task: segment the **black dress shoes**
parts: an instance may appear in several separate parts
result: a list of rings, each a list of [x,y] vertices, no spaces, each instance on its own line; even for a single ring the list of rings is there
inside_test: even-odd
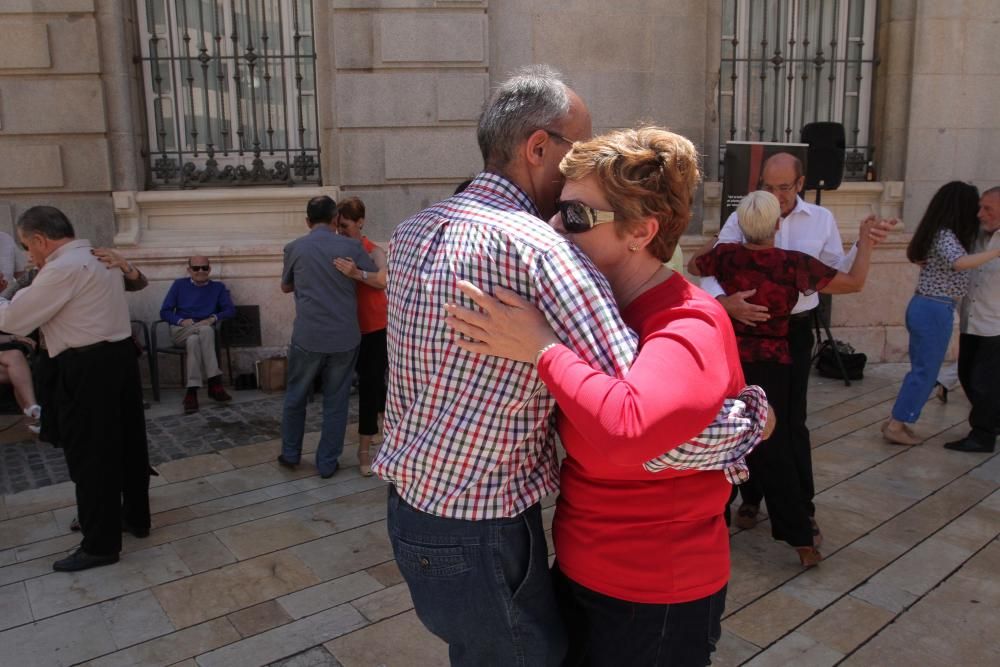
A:
[[[290,469],[296,469],[298,464],[297,462],[294,463],[286,459],[282,454],[277,457],[277,462],[283,467]]]
[[[63,572],[73,572],[101,566],[113,564],[119,561],[119,554],[103,556],[88,554],[81,549],[79,549],[70,555],[53,563],[53,570]]]
[[[957,451],[975,453],[992,453],[995,447],[991,445],[985,445],[970,438],[964,438],[956,441],[948,442],[943,446],[947,449]]]

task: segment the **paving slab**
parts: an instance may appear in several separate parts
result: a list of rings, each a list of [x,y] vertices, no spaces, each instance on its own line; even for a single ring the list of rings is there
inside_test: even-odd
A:
[[[205,667],[212,665],[311,667],[448,664],[447,647],[421,626],[392,553],[385,528],[385,483],[357,474],[355,424],[349,426],[342,469],[330,480],[321,480],[310,461],[318,438],[318,410],[310,410],[302,466],[291,472],[276,465],[281,396],[242,395],[234,406],[207,406],[191,420],[178,414],[172,398],[147,413],[151,443],[163,474],[152,481],[153,531],[144,541],[127,536],[120,564],[75,574],[52,573],[50,563],[80,541],[67,527],[75,512],[72,487],[49,474],[43,448],[12,443],[12,460],[31,453],[37,477],[24,468],[0,479],[0,663],[47,666],[70,664]],[[1000,651],[1000,578],[1000,455],[967,455],[942,449],[941,443],[964,433],[968,405],[957,391],[946,406],[930,401],[917,428],[930,439],[920,447],[904,448],[883,443],[879,430],[907,367],[881,364],[852,386],[816,377],[809,387],[818,520],[824,532],[824,563],[803,571],[792,548],[772,540],[765,505],[753,530],[731,529],[732,575],[715,665],[986,664]],[[542,501],[548,541],[556,497]]]

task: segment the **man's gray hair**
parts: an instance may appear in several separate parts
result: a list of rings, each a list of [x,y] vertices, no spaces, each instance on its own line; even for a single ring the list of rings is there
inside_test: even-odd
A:
[[[1000,186],[995,186],[988,189],[983,192],[980,198],[982,199],[990,195],[1000,196]]]
[[[16,227],[26,234],[37,234],[52,240],[58,240],[66,238],[75,238],[75,230],[63,212],[55,207],[47,206],[34,206],[25,211],[16,222]]]
[[[546,65],[532,65],[518,70],[497,88],[479,119],[477,138],[486,167],[502,167],[508,165],[514,156],[516,146],[538,129],[548,129],[568,115],[570,106],[568,89],[559,72]]]

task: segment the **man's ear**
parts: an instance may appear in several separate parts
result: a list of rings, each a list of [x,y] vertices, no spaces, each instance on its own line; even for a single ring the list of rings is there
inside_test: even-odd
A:
[[[535,166],[541,165],[544,160],[545,151],[549,149],[550,138],[548,134],[545,130],[539,129],[533,132],[528,138],[525,143],[524,152],[528,164]]]

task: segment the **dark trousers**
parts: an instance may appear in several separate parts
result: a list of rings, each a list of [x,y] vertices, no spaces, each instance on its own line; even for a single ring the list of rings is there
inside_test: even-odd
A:
[[[792,361],[790,374],[788,414],[787,422],[789,427],[788,438],[791,456],[797,471],[797,477],[800,481],[802,498],[811,517],[815,515],[813,500],[815,493],[812,468],[810,434],[806,423],[808,382],[811,370],[812,354],[814,344],[811,311],[791,317],[789,327],[789,344]],[[744,503],[759,505],[763,496],[763,489],[751,478],[748,482],[738,487]]]
[[[56,356],[57,371],[53,397],[57,412],[59,438],[63,447],[71,478],[75,482],[78,515],[83,536],[81,547],[86,553],[94,555],[112,555],[120,552],[123,518],[136,530],[147,530],[150,524],[148,489],[149,483],[149,462],[138,365],[131,339],[80,350],[67,350]]]
[[[812,527],[810,521],[810,507],[806,502],[799,467],[796,463],[789,438],[790,422],[788,416],[790,400],[791,369],[789,365],[772,362],[743,363],[746,382],[762,387],[776,416],[776,427],[770,438],[759,445],[747,459],[751,480],[756,480],[766,502],[773,537],[794,546],[811,546],[813,542]]]
[[[396,561],[408,585],[417,616],[428,629],[447,643],[452,666],[497,667],[537,667],[561,665],[567,648],[564,627],[556,604],[547,558],[547,548],[539,503],[513,518],[474,521],[444,518],[421,512],[401,499],[394,487],[390,485],[388,501],[388,530]]]
[[[39,440],[53,445],[57,447],[61,447],[58,429],[58,410],[55,400],[54,389],[57,383],[58,373],[58,362],[50,357],[47,350],[41,349],[36,356],[32,365],[33,382],[37,401],[42,410],[40,425]]]
[[[358,434],[363,435],[376,435],[378,431],[378,414],[384,412],[387,388],[385,379],[388,363],[386,329],[362,334],[356,369],[358,376],[359,412],[359,423]]]
[[[971,430],[968,437],[978,443],[990,447],[995,446],[997,436],[1000,431],[1000,336],[985,337],[962,333],[960,337],[959,344],[958,375],[964,392],[972,405],[969,418]]]
[[[721,635],[721,617],[724,610],[727,586],[709,596],[689,602],[673,604],[656,604],[636,603],[607,596],[580,585],[561,572],[556,561],[552,571],[553,583],[569,637],[569,651],[564,667],[634,666],[639,667],[700,667],[711,664],[710,657]]]

